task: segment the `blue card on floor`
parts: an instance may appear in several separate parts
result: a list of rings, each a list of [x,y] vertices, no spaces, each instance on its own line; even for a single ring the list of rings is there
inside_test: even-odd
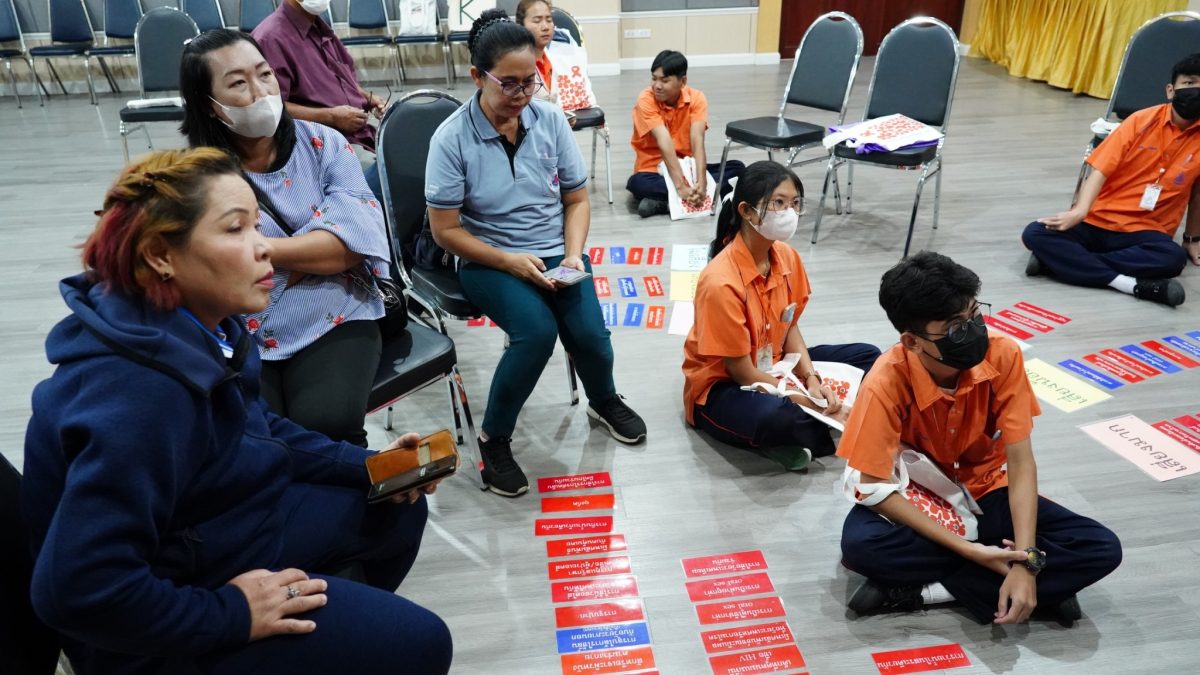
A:
[[[624,264],[626,258],[625,247],[610,247],[610,264]]]
[[[1123,383],[1105,375],[1082,364],[1070,358],[1059,363],[1063,368],[1084,378],[1111,390],[1121,387]]]
[[[633,278],[623,277],[618,279],[619,290],[622,297],[626,298],[637,297],[636,285]]]
[[[624,317],[623,326],[640,326],[645,312],[645,306],[640,303],[630,303],[627,307]]]
[[[1137,345],[1130,344],[1120,347],[1121,350],[1154,367],[1166,373],[1177,373],[1182,371],[1182,369],[1165,359]]]
[[[617,313],[617,303],[602,303],[601,305],[606,326],[616,326],[618,322]]]
[[[562,654],[603,649],[625,648],[650,643],[647,624],[643,622],[624,624],[606,625],[557,630],[558,653]]]

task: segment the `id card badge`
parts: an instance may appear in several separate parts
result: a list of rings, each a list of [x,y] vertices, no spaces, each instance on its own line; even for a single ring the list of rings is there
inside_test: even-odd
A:
[[[773,364],[773,351],[770,345],[759,348],[757,356],[757,369],[765,371],[771,368]]]
[[[790,325],[794,318],[797,305],[796,303],[791,303],[785,307],[781,315],[781,320],[784,324],[788,324]]]
[[[1140,207],[1145,210],[1153,210],[1161,193],[1162,187],[1158,182],[1147,186],[1141,198]]]

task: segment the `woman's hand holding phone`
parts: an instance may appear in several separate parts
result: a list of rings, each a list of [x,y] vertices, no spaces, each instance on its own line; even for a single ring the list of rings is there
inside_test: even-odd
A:
[[[504,271],[539,288],[547,290],[556,290],[555,284],[544,276],[546,269],[544,262],[535,255],[526,253],[509,253],[505,259]]]
[[[422,494],[428,495],[434,493],[443,478],[441,478],[419,488],[395,494],[388,498],[391,503],[398,504],[411,504],[416,502]],[[403,449],[416,451],[422,437],[416,432],[409,432],[396,439],[380,452],[392,450]]]

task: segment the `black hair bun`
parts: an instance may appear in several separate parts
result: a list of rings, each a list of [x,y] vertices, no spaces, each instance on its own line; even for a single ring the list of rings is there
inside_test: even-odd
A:
[[[468,50],[473,53],[479,36],[483,32],[491,26],[499,22],[508,21],[508,16],[504,9],[497,7],[485,10],[474,21],[469,32],[467,44]]]

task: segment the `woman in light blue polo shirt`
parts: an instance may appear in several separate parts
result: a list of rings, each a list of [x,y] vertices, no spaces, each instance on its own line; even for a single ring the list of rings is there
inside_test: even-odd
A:
[[[527,29],[508,20],[503,10],[490,9],[475,21],[470,31],[471,75],[479,91],[439,127],[430,144],[425,192],[433,235],[437,243],[461,259],[459,277],[469,299],[508,334],[511,340],[494,373],[480,438],[484,481],[492,491],[512,498],[528,491],[528,480],[512,457],[511,444],[519,412],[535,386],[559,338],[572,357],[589,401],[588,415],[606,426],[617,440],[632,444],[645,439],[645,424],[617,393],[613,378],[613,349],[590,279],[570,286],[548,280],[544,273],[559,266],[591,272],[583,252],[590,221],[586,168],[563,112],[556,106],[532,98],[540,86],[535,65],[535,41]]]

